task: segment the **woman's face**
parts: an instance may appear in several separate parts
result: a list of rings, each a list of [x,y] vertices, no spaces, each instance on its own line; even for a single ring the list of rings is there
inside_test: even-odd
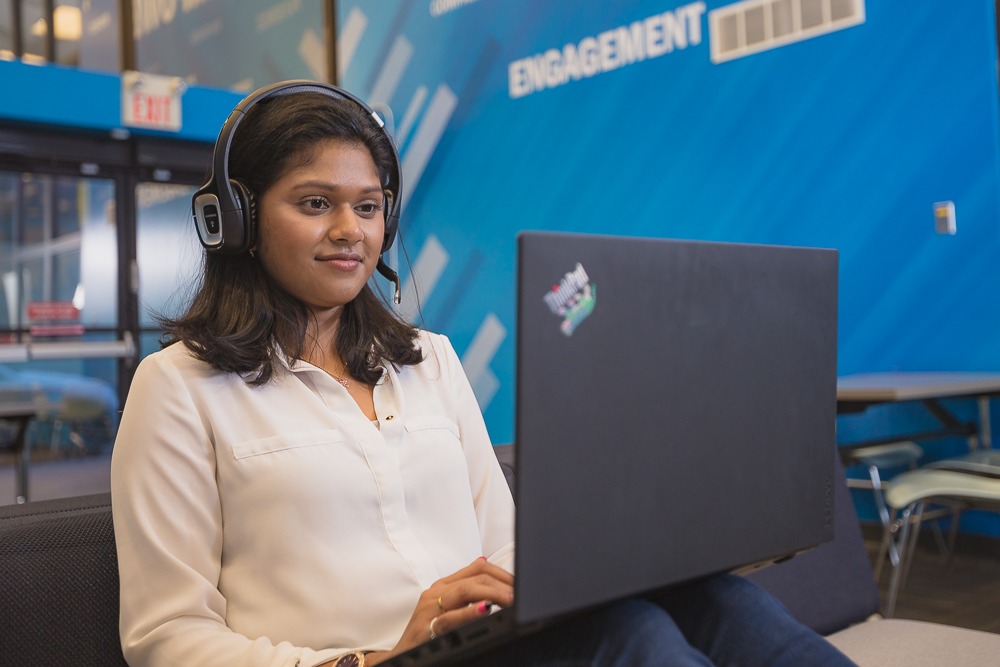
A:
[[[373,273],[379,258],[384,232],[383,194],[377,169],[369,151],[363,144],[328,139],[318,146],[310,162],[287,172],[266,191],[261,200],[258,257],[269,274],[282,288],[315,311],[325,311],[344,305],[357,295]]]

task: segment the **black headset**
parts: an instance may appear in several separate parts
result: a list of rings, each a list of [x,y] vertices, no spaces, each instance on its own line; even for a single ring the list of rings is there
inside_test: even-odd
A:
[[[394,303],[400,303],[400,282],[397,273],[385,264],[381,255],[392,246],[398,227],[401,186],[401,170],[399,156],[392,137],[385,129],[383,120],[367,104],[347,91],[332,85],[305,80],[292,80],[269,85],[250,94],[239,103],[228,117],[216,141],[211,174],[207,183],[194,193],[192,200],[192,210],[199,239],[208,252],[231,255],[249,251],[255,245],[257,238],[258,215],[253,194],[243,183],[229,177],[229,153],[232,139],[241,121],[252,106],[274,98],[301,92],[315,92],[340,100],[347,100],[356,104],[367,113],[384,132],[391,148],[393,163],[383,184],[385,221],[383,242],[377,266],[378,272],[395,284]]]

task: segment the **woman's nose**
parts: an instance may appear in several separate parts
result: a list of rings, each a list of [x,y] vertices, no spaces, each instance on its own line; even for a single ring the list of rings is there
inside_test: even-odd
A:
[[[331,215],[331,221],[327,236],[336,243],[343,245],[351,246],[363,240],[364,235],[357,216],[350,205],[344,204],[336,208]]]

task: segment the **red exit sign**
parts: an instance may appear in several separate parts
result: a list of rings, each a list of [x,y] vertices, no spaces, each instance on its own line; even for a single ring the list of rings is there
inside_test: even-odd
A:
[[[137,127],[178,132],[181,128],[182,123],[181,110],[181,98],[186,88],[186,83],[178,77],[169,77],[129,71],[122,74],[122,125],[128,127]]]
[[[172,96],[138,93],[132,95],[132,123],[156,126],[171,126],[170,114],[172,103]]]

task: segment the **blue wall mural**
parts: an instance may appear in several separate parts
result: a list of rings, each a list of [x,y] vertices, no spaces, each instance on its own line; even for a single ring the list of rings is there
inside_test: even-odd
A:
[[[407,283],[403,310],[416,318],[418,301],[426,328],[448,334],[463,357],[495,443],[512,439],[515,233],[523,228],[830,247],[841,250],[839,373],[909,370],[1000,371],[1000,153],[996,34],[992,1],[796,0],[680,3],[663,0],[625,0],[613,3],[531,2],[527,0],[345,0],[337,3],[339,82],[385,112],[401,146],[406,198],[401,228],[412,270],[397,258]],[[889,417],[877,412],[840,426],[849,435],[923,418],[905,412]],[[954,201],[958,233],[942,236],[935,231],[933,203]]]
[[[408,176],[403,228],[413,267],[420,269],[423,253],[435,255],[433,280],[422,288],[424,322],[451,335],[462,350],[491,311],[508,331],[513,325],[514,233],[531,228],[835,247],[842,252],[841,373],[883,370],[1000,370],[1000,332],[991,305],[1000,286],[997,254],[1000,217],[996,52],[992,2],[868,3],[862,24],[718,64],[711,63],[707,13],[719,3],[682,6],[688,43],[667,53],[529,93],[518,61],[672,9],[661,2],[622,2],[593,8],[574,17],[526,2],[436,3],[455,10],[433,17],[427,2],[380,1],[339,4],[340,37],[363,12],[363,28],[341,84],[391,109]],[[495,438],[510,437],[511,341],[506,337],[491,365],[502,383],[486,410]],[[934,232],[933,202],[956,201],[958,234],[944,237]],[[696,32],[690,24],[695,11],[703,24]]]

